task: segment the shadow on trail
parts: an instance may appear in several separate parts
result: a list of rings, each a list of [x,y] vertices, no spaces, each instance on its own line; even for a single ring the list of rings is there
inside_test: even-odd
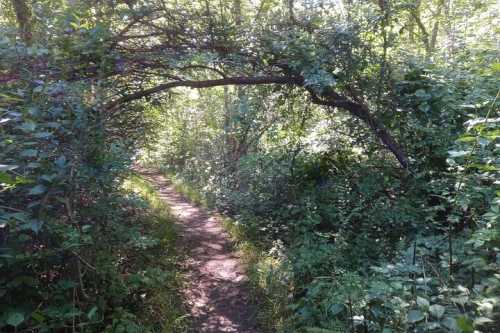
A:
[[[147,170],[138,170],[143,176],[152,182],[157,189],[160,197],[169,205],[172,213],[176,217],[181,230],[180,246],[185,250],[187,257],[184,263],[186,272],[186,285],[183,291],[186,303],[190,310],[193,320],[193,332],[215,333],[220,332],[259,333],[255,322],[256,308],[251,302],[248,289],[245,268],[237,254],[233,251],[229,236],[221,226],[222,222],[216,216],[210,215],[203,209],[196,206],[174,190],[173,186],[158,172]]]

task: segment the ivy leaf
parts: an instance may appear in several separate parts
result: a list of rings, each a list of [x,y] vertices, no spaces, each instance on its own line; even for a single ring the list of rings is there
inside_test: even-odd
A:
[[[413,323],[415,323],[424,319],[424,314],[419,310],[410,310],[408,313],[407,318],[408,322]]]
[[[9,314],[6,321],[7,324],[15,327],[19,326],[24,320],[25,318],[23,313],[17,312],[13,312]]]

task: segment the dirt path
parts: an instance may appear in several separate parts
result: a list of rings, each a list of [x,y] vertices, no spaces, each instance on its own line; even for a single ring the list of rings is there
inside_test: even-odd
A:
[[[220,332],[258,333],[255,323],[256,307],[250,303],[245,268],[237,254],[232,249],[229,236],[224,230],[219,219],[215,216],[209,215],[205,210],[194,205],[181,195],[177,193],[167,179],[158,173],[151,171],[141,171],[142,175],[152,182],[158,190],[161,198],[169,205],[181,228],[181,237],[180,245],[186,250],[187,256],[185,263],[187,273],[185,290],[183,292],[193,319],[193,332],[215,333]]]

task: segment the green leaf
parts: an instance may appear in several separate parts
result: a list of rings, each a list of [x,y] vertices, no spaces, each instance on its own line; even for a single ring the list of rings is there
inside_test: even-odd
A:
[[[28,214],[25,212],[18,212],[11,214],[8,216],[18,221],[23,222],[28,222],[29,218]]]
[[[418,306],[424,309],[425,309],[429,308],[430,304],[428,300],[422,297],[418,296],[417,297],[416,301],[418,305]]]
[[[38,154],[38,150],[34,149],[25,149],[27,150],[23,150],[20,155],[23,157],[36,157]]]
[[[0,93],[0,96],[2,101],[7,103],[16,102],[23,102],[23,99],[18,97],[2,93]]]
[[[55,174],[50,174],[52,175],[46,174],[45,174],[41,176],[40,175],[40,179],[50,183],[54,181],[53,180],[58,176]]]
[[[472,319],[469,318],[464,316],[459,316],[461,317],[456,318],[456,322],[459,329],[464,333],[472,333],[474,330],[473,323]]]
[[[40,323],[43,323],[45,320],[45,318],[42,313],[38,312],[33,312],[31,315],[32,318],[36,321]]]
[[[457,151],[452,150],[448,151],[448,152],[451,157],[461,157],[466,155],[469,154],[469,151]]]
[[[0,171],[0,183],[6,184],[9,185],[15,185],[16,183],[15,179],[13,178],[8,174],[6,172]]]
[[[423,89],[419,89],[413,94],[418,97],[425,100],[429,99],[430,95],[425,91]]]
[[[41,139],[45,139],[51,136],[53,134],[49,132],[38,132],[34,134],[34,137]]]
[[[458,139],[457,140],[457,141],[462,142],[471,142],[476,141],[477,138],[474,136],[463,136]]]
[[[424,319],[424,314],[419,310],[410,310],[408,313],[407,318],[408,322],[413,323],[415,323]]]
[[[468,303],[469,299],[467,296],[463,295],[463,296],[452,297],[450,298],[453,302],[462,306],[464,306]]]
[[[344,305],[339,303],[335,303],[330,306],[330,311],[331,315],[335,316],[336,315],[340,313],[344,310],[345,306]]]
[[[66,163],[66,157],[63,155],[61,155],[61,156],[57,158],[55,162],[56,166],[57,166],[62,169],[63,168],[65,167]]]
[[[26,132],[33,132],[36,128],[37,127],[35,123],[33,122],[26,122],[21,125],[18,127],[22,130]]]
[[[95,319],[98,309],[97,305],[96,307],[95,305],[87,314],[88,319],[91,320]]]
[[[437,318],[441,318],[444,315],[445,311],[445,307],[438,304],[434,304],[429,307],[429,311],[433,316]]]
[[[438,322],[430,322],[426,323],[426,329],[433,331],[431,330],[436,330],[440,328],[441,328],[441,324]]]
[[[458,328],[457,323],[455,319],[450,317],[446,317],[442,322],[443,326],[444,326],[450,330],[450,331],[455,332],[459,329]]]
[[[474,320],[474,325],[478,325],[480,326],[485,324],[489,324],[495,322],[491,319],[486,317],[479,317]]]
[[[32,188],[31,189],[28,194],[31,195],[39,195],[46,192],[46,187],[43,185],[39,184]]]
[[[23,313],[17,312],[13,312],[9,314],[6,321],[7,324],[15,327],[19,326],[24,320],[25,318]]]
[[[423,112],[428,112],[430,109],[430,107],[428,103],[426,102],[422,103],[418,106],[418,108],[419,110]]]
[[[130,323],[127,323],[126,330],[127,333],[140,333],[141,331],[140,327],[136,324],[132,322],[128,322]]]
[[[327,329],[313,327],[311,328],[306,328],[306,332],[309,333],[334,333],[338,331],[335,331]]]
[[[41,229],[43,225],[43,221],[37,220],[32,220],[30,223],[29,227],[33,232],[38,233]]]

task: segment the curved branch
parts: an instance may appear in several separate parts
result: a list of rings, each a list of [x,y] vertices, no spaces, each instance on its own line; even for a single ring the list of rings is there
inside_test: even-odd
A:
[[[333,107],[338,107],[346,110],[356,117],[364,122],[375,134],[379,138],[383,145],[393,153],[403,168],[407,168],[409,165],[409,161],[403,149],[392,136],[382,122],[372,115],[367,106],[361,103],[351,101],[335,92],[333,90],[327,89],[322,93],[320,98],[313,92],[308,89],[315,104]]]
[[[188,65],[183,67],[177,68],[179,70],[196,69],[196,68],[200,69],[204,69],[212,71],[218,74],[223,78],[227,78],[227,76],[223,71],[213,67],[202,65]]]
[[[312,88],[305,86],[303,77],[297,76],[259,76],[257,77],[229,77],[220,79],[197,81],[190,80],[169,82],[124,96],[107,104],[104,109],[110,110],[117,108],[119,105],[176,87],[203,88],[230,85],[250,85],[273,84],[283,84],[299,86],[305,88],[311,96],[312,102],[318,105],[341,108],[347,111],[352,115],[361,120],[370,128],[388,150],[392,152],[403,168],[407,168],[410,164],[404,151],[381,122],[370,112],[367,106],[359,102],[352,101],[336,92],[331,88],[326,88],[320,93],[315,92]]]
[[[260,77],[232,77],[219,79],[199,81],[188,80],[182,81],[175,81],[166,83],[125,96],[109,103],[105,107],[105,109],[112,109],[122,104],[135,100],[160,92],[177,87],[202,88],[206,88],[229,85],[250,85],[273,84],[282,84],[303,85],[303,78],[295,77],[271,76],[262,76]]]

